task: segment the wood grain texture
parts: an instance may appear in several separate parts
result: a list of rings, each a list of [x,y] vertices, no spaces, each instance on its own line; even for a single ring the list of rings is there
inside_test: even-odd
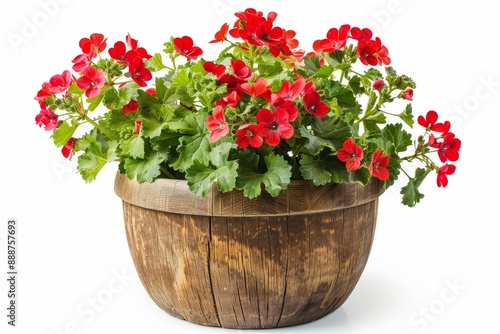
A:
[[[115,180],[115,193],[125,201],[144,208],[173,213],[213,216],[228,216],[232,217],[241,216],[289,215],[319,212],[326,212],[367,203],[380,196],[384,190],[379,180],[373,178],[366,187],[359,184],[333,184],[316,187],[312,182],[303,180],[292,181],[287,189],[281,192],[278,197],[273,197],[264,191],[260,197],[250,200],[245,197],[241,191],[232,191],[224,194],[214,187],[205,198],[194,194],[190,191],[186,180],[159,179],[152,183],[139,183],[128,179],[126,175],[117,174]]]
[[[271,203],[263,210],[275,212],[270,215],[255,215],[255,209],[237,194],[211,194],[209,207],[220,208],[217,215],[190,214],[196,207],[181,214],[152,209],[124,200],[123,205],[127,236],[133,260],[144,287],[157,305],[171,315],[197,324],[230,328],[271,328],[297,325],[316,320],[332,312],[343,304],[354,288],[367,262],[375,231],[378,197],[382,192],[380,183],[373,183],[366,187],[357,186],[346,189],[327,187],[331,193],[325,196],[325,189],[314,187],[293,190],[278,203]],[[335,203],[333,210],[308,212],[305,208],[322,201]],[[225,205],[234,207],[239,214],[250,212],[249,216],[229,216],[230,211]],[[335,198],[339,192],[352,198]],[[291,203],[296,203],[300,208],[288,207]],[[290,193],[302,195],[292,199]],[[118,189],[117,194],[123,194],[124,189]],[[283,210],[293,213],[288,215],[282,214]],[[348,202],[356,205],[349,207]]]

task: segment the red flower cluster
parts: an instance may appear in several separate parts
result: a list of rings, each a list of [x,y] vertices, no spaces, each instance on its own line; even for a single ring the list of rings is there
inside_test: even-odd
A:
[[[105,50],[107,46],[106,39],[102,34],[94,33],[88,38],[82,38],[79,43],[82,53],[72,60],[73,65],[72,69],[81,76],[77,79],[73,76],[70,71],[66,70],[61,74],[53,75],[48,82],[43,83],[35,98],[40,103],[40,112],[35,118],[36,124],[44,127],[46,131],[54,130],[58,124],[58,116],[49,107],[48,109],[43,101],[47,98],[55,94],[60,94],[67,95],[68,88],[74,83],[81,89],[84,90],[87,98],[93,98],[99,95],[104,85],[113,83],[106,83],[106,74],[93,63],[93,59]],[[150,70],[145,67],[144,59],[152,58],[144,48],[138,47],[137,40],[133,39],[130,34],[125,37],[126,43],[119,41],[115,43],[113,47],[109,48],[108,52],[111,58],[115,60],[120,64],[128,67],[130,78],[138,85],[142,87],[148,86],[146,82],[152,79],[152,74]],[[74,145],[76,139],[72,138],[62,147],[62,152],[65,157],[71,158]],[[123,107],[123,111],[127,113],[138,110],[139,107],[137,101],[131,100],[127,105]]]
[[[436,169],[438,172],[437,183],[438,187],[446,187],[448,183],[447,175],[450,175],[454,173],[456,169],[455,165],[447,163],[447,161],[456,162],[459,158],[459,152],[461,147],[461,143],[460,139],[456,138],[454,133],[450,132],[450,122],[446,121],[442,123],[437,123],[438,115],[435,111],[431,110],[424,116],[419,116],[417,120],[420,125],[426,128],[426,132],[435,132],[430,134],[429,137],[428,145],[436,150],[439,158],[442,163],[446,163],[442,167]],[[433,133],[439,133],[438,137]]]
[[[320,96],[312,82],[306,83],[306,79],[302,77],[297,78],[294,82],[284,81],[280,89],[273,93],[265,78],[254,76],[250,67],[241,60],[232,60],[228,67],[208,61],[204,63],[204,69],[218,78],[219,84],[227,84],[228,93],[216,102],[216,106],[207,120],[207,126],[211,133],[210,140],[214,142],[223,136],[229,133],[229,127],[226,122],[224,114],[224,107],[234,107],[240,103],[243,96],[248,96],[253,99],[262,98],[269,104],[270,108],[262,108],[256,112],[256,123],[247,123],[240,126],[235,133],[237,137],[236,142],[241,149],[250,146],[256,148],[260,147],[265,141],[268,145],[277,146],[280,142],[280,138],[289,139],[295,131],[291,123],[297,118],[299,109],[297,104],[302,103],[306,111],[315,116],[323,118],[329,109],[328,105],[320,100]]]
[[[227,85],[228,94],[218,101],[211,117],[207,121],[207,125],[211,133],[210,139],[215,141],[228,133],[222,107],[235,107],[240,101],[243,96],[247,95],[254,99],[263,98],[269,103],[269,108],[262,108],[256,114],[256,123],[247,123],[240,126],[235,133],[237,137],[236,142],[240,148],[252,147],[257,148],[265,142],[273,147],[280,143],[280,138],[287,139],[292,136],[294,130],[290,123],[296,119],[299,111],[298,105],[302,105],[307,112],[317,117],[323,118],[329,110],[329,106],[321,100],[313,82],[307,82],[305,78],[299,76],[294,82],[284,81],[278,92],[272,92],[265,78],[254,76],[250,67],[241,60],[231,60],[230,67],[208,61],[203,64],[206,72],[215,75],[219,83]],[[294,31],[272,26],[277,13],[270,12],[266,19],[261,12],[257,12],[252,8],[245,11],[236,13],[238,19],[230,30],[226,23],[221,28],[210,43],[224,42],[228,33],[235,38],[240,38],[248,44],[257,46],[266,45],[274,56],[304,55],[300,50],[295,50],[298,46]],[[372,34],[368,29],[363,29],[365,35],[360,33],[355,36],[361,38]],[[189,53],[179,52],[190,59]],[[328,36],[333,37],[331,32]]]
[[[343,143],[343,147],[337,151],[337,158],[341,161],[346,163],[346,170],[356,170],[360,168],[363,157],[363,152],[361,147],[357,145],[352,139],[348,139]],[[383,155],[383,150],[378,149],[373,153],[371,161],[369,165],[369,171],[371,175],[381,180],[386,180],[389,178],[390,174],[387,168],[391,157],[387,155]]]
[[[350,38],[357,41],[357,51],[360,61],[365,65],[388,65],[392,62],[388,55],[388,49],[384,46],[379,38],[372,39],[372,31],[366,28],[362,29],[356,27],[352,27],[346,24],[341,26],[340,29],[332,28],[327,32],[325,39],[317,40],[313,43],[313,48],[317,55],[320,55],[324,52],[333,52],[341,49],[345,47],[348,39]]]

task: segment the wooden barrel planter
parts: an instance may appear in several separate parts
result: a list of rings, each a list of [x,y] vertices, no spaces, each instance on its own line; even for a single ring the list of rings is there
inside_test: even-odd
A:
[[[377,213],[378,198],[383,192],[382,183],[374,180],[364,187],[358,184],[329,185],[317,187],[306,181],[295,181],[276,198],[264,195],[254,200],[248,200],[239,192],[221,193],[214,188],[207,197],[196,196],[189,191],[186,181],[161,179],[151,183],[139,184],[118,173],[115,182],[115,192],[122,200],[128,242],[134,263],[142,283],[153,301],[170,315],[196,324],[229,328],[269,328],[290,326],[310,322],[326,316],[342,305],[353,290],[367,262],[374,235]]]

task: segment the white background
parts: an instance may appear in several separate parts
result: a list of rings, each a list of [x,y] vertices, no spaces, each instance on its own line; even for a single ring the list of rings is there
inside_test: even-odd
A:
[[[33,98],[43,82],[72,66],[71,61],[79,52],[78,40],[95,32],[106,34],[109,44],[123,39],[128,32],[151,52],[158,52],[169,36],[191,35],[209,58],[212,49],[207,43],[224,22],[233,22],[232,13],[250,7],[266,12],[273,10],[279,13],[276,25],[296,31],[302,47],[309,50],[313,40],[324,37],[328,29],[345,23],[370,27],[389,49],[394,68],[416,80],[413,108],[415,114],[423,114],[432,108],[452,122],[452,130],[462,141],[461,158],[446,190],[435,187],[435,177],[429,177],[422,189],[427,196],[417,207],[410,209],[399,204],[399,188],[391,188],[381,197],[377,230],[370,259],[359,283],[345,304],[331,315],[311,324],[276,330],[272,333],[404,334],[425,333],[499,333],[499,266],[498,171],[498,131],[500,96],[499,40],[500,25],[493,1],[377,0],[331,2],[311,0],[301,2],[225,0],[155,1],[98,1],[28,0],[2,3],[0,8],[1,46],[0,170],[2,199],[0,203],[0,267],[6,276],[6,223],[9,218],[17,218],[19,243],[18,327],[6,326],[7,285],[4,277],[0,281],[0,332],[30,334],[93,333],[231,333],[240,331],[202,327],[172,318],[159,309],[149,298],[136,275],[126,242],[120,201],[113,192],[113,180],[116,166],[107,166],[93,184],[85,184],[75,172],[74,164],[65,160],[49,139],[48,133],[36,126],[34,119],[39,110]]]

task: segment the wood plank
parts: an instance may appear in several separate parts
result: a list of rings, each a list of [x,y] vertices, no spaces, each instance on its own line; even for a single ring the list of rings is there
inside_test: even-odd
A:
[[[134,206],[124,202],[124,211],[126,224],[127,236],[133,260],[142,283],[150,296],[157,305],[168,313],[178,318],[210,326],[220,326],[216,310],[213,301],[209,269],[209,218],[200,216],[190,216],[164,213]]]

